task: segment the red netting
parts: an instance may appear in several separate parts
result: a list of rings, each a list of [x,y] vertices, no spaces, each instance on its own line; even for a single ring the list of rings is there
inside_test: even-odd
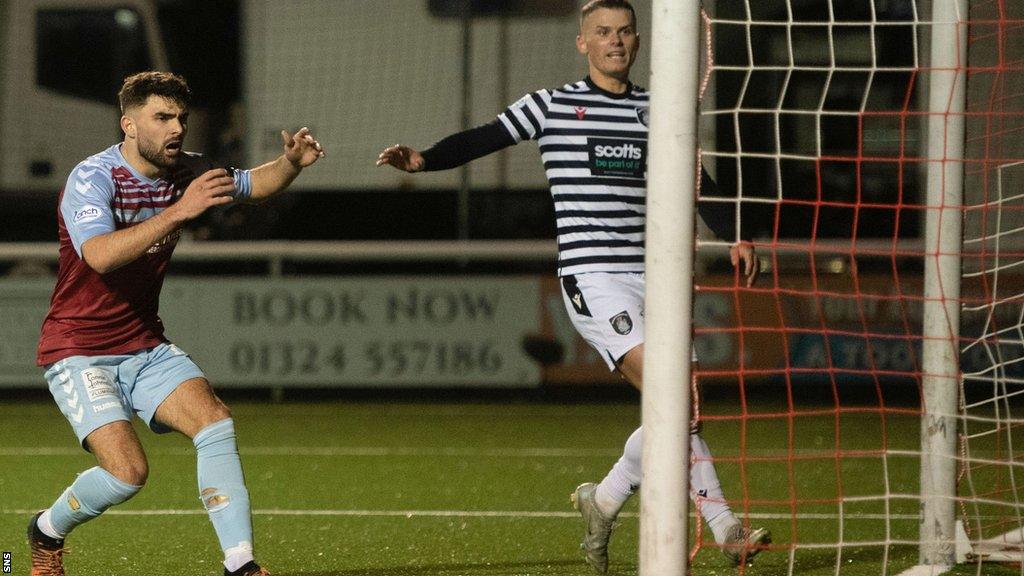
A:
[[[704,235],[695,315],[699,376],[706,402],[701,416],[730,505],[750,525],[768,525],[774,533],[773,552],[757,562],[843,574],[894,574],[919,562],[922,426],[947,424],[926,418],[922,410],[922,382],[945,374],[926,374],[922,352],[926,340],[937,341],[959,364],[948,384],[959,387],[957,515],[974,543],[1023,526],[1020,465],[1014,452],[1024,414],[1024,254],[1024,1],[971,2],[959,25],[966,31],[969,58],[955,68],[958,83],[968,82],[966,111],[955,112],[955,91],[950,90],[942,108],[928,108],[933,77],[953,70],[929,65],[931,29],[930,2],[743,2],[717,1],[711,15],[715,65],[710,92],[704,97],[702,122],[713,124],[714,142],[702,141],[703,161],[720,186],[718,195],[702,194],[701,202],[734,209],[742,234],[751,236],[768,269],[752,289],[722,262],[724,244]],[[960,317],[931,309],[948,328],[944,337],[924,336],[924,262],[946,264],[952,254],[963,261],[958,286],[940,284],[931,302],[952,302]],[[952,163],[963,166],[963,202],[950,201],[943,187],[937,203],[929,204],[927,170]],[[962,239],[954,238],[957,248],[925,240],[927,214],[962,223]],[[716,546],[708,530],[699,532],[694,564],[698,569]],[[950,138],[958,121],[965,125],[963,158],[949,158]]]

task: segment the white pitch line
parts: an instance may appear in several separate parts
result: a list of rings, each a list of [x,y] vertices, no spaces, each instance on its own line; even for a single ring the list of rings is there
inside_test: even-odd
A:
[[[512,448],[480,448],[406,447],[340,446],[332,447],[285,446],[241,447],[240,454],[244,456],[295,456],[348,457],[369,456],[384,457],[393,456],[434,457],[438,456],[461,457],[522,457],[526,458],[601,457],[615,457],[621,455],[621,448],[544,448],[540,447]],[[88,454],[82,449],[70,445],[64,446],[8,447],[0,449],[0,457],[75,456]],[[791,453],[802,457],[813,456],[823,459],[831,459],[835,457],[833,452],[816,448],[798,448],[793,450],[779,449],[765,449],[749,452],[752,458],[765,457],[781,458]],[[147,454],[170,456],[194,456],[194,448],[151,449]],[[719,458],[733,460],[740,456],[735,450],[721,450],[716,454]],[[904,451],[890,450],[889,455],[908,456],[919,456],[919,453]],[[862,458],[866,456],[847,456],[849,458]]]
[[[252,511],[252,515],[265,516],[337,516],[360,517],[470,517],[493,518],[579,518],[579,512],[515,511],[432,510],[303,510],[281,509],[257,509]],[[204,509],[157,509],[155,510],[107,510],[103,515],[128,516],[179,516],[208,515]],[[31,515],[39,510],[21,509],[0,510],[1,515]],[[622,513],[619,517],[637,517],[637,513]]]
[[[423,447],[297,447],[282,446],[278,447],[262,447],[242,448],[238,451],[243,456],[350,457],[368,456],[373,457],[408,456],[435,457],[439,456],[460,457],[489,457],[556,458],[579,457],[613,457],[621,454],[621,449],[557,448],[445,448]],[[88,455],[84,450],[71,446],[66,447],[28,447],[0,448],[0,457],[8,456],[31,457]],[[160,449],[148,451],[150,455],[190,456],[195,454],[195,449],[181,448],[179,449]]]
[[[579,519],[579,513],[574,511],[501,511],[477,510],[370,510],[348,509],[333,510],[277,509],[254,509],[251,514],[262,516],[336,516],[359,517],[459,517],[482,518],[566,518]],[[207,515],[206,510],[200,509],[112,510],[105,511],[104,515],[127,516],[180,516]],[[791,514],[777,513],[750,513],[742,516],[752,519],[765,520],[787,520],[792,518]],[[822,513],[801,513],[796,515],[797,519],[810,520],[837,520],[839,515]],[[843,520],[886,520],[885,514],[859,514],[846,516]],[[35,509],[0,509],[0,515],[30,515],[39,511]],[[894,515],[889,516],[889,520],[918,521],[918,515]],[[639,514],[635,512],[622,512],[618,518],[638,518]]]
[[[952,569],[952,566],[936,565],[917,565],[898,574],[895,576],[938,576],[947,572]]]

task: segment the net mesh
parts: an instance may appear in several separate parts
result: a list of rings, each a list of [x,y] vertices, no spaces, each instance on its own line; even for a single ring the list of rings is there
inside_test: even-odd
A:
[[[966,296],[962,308],[962,410],[960,484],[961,510],[967,535],[974,541],[992,545],[979,547],[978,554],[1007,548],[1020,554],[1021,522],[1020,464],[1013,446],[1020,439],[1022,419],[1018,398],[1024,393],[1024,286],[1024,162],[1024,7],[1018,2],[986,1],[972,3],[969,39],[970,64],[968,68],[967,151],[963,249],[964,253],[963,279]]]
[[[731,307],[732,319],[696,328],[704,396],[725,399],[700,413],[708,435],[717,438],[715,461],[732,507],[746,524],[771,527],[774,553],[758,558],[757,565],[777,566],[781,573],[894,574],[919,563],[921,487],[920,482],[923,365],[924,261],[947,256],[924,242],[926,214],[931,210],[963,221],[960,323],[945,340],[960,360],[956,503],[964,534],[958,546],[961,560],[994,559],[991,549],[1020,553],[1022,476],[1013,446],[1021,432],[1024,383],[1024,2],[1003,0],[973,1],[957,23],[967,31],[969,60],[957,64],[958,82],[967,82],[966,113],[929,109],[929,81],[939,70],[928,63],[932,22],[930,1],[844,0],[721,0],[706,3],[713,54],[710,86],[702,101],[702,122],[714,125],[713,138],[702,142],[702,159],[720,185],[717,195],[701,192],[701,201],[735,208],[737,237],[699,242],[699,247],[721,246],[751,236],[768,269],[756,286],[746,289],[741,275],[710,275],[698,281],[698,305]],[[932,117],[966,122],[963,205],[927,206],[926,172],[930,164],[962,160],[929,156],[929,138],[947,138],[927,126]],[[715,543],[704,530],[693,551],[697,570]]]

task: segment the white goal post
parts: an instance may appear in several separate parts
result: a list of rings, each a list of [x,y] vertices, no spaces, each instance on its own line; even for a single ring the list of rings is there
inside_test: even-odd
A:
[[[699,73],[701,16],[698,0],[654,0],[652,8],[651,122],[649,138],[650,157],[647,184],[645,334],[642,419],[645,430],[643,441],[639,570],[642,576],[682,576],[687,573],[687,516],[690,385],[690,360],[693,287],[694,235],[680,232],[695,229],[695,195],[678,193],[682,190],[695,191],[698,171],[697,144]]]
[[[921,484],[922,512],[919,559],[921,565],[952,566],[955,558],[956,451],[958,420],[960,306],[961,242],[965,133],[967,38],[967,0],[941,0],[932,3],[931,50],[928,108],[928,159],[926,187],[927,205],[924,258],[924,304],[922,358]]]

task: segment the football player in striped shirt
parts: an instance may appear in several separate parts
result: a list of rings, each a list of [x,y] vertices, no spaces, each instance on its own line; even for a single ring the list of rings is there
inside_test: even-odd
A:
[[[588,59],[589,75],[582,80],[553,90],[540,90],[527,95],[500,114],[493,122],[444,138],[422,153],[403,144],[387,147],[376,162],[410,172],[447,170],[525,140],[537,140],[554,201],[559,251],[558,269],[566,308],[577,330],[604,358],[611,370],[618,370],[631,384],[641,388],[644,323],[644,246],[648,112],[648,92],[630,83],[629,74],[640,46],[634,9],[627,0],[592,0],[581,6],[577,50]],[[607,547],[618,511],[639,486],[641,475],[641,427],[627,439],[623,455],[602,482],[581,484],[571,497],[584,518],[586,559],[599,573],[608,570]],[[737,565],[750,559],[771,542],[767,529],[746,527],[732,512],[725,499],[707,446],[695,429],[690,440],[695,460],[691,470],[691,495],[726,556]],[[721,238],[736,238],[733,210],[714,204],[700,207],[703,221]],[[729,251],[733,265],[742,267],[749,287],[759,271],[752,244],[738,241]],[[713,194],[715,183],[702,173],[702,189]]]
[[[182,350],[168,341],[158,314],[159,296],[166,268],[184,224],[214,207],[235,202],[259,202],[282,191],[306,168],[324,155],[320,145],[305,128],[293,134],[282,131],[283,152],[277,159],[250,170],[214,168],[202,156],[184,151],[190,91],[183,78],[166,72],[144,72],[127,77],[119,94],[123,141],[82,161],[73,169],[60,196],[58,213],[59,273],[50,308],[43,324],[37,358],[54,399],[84,448],[94,455],[99,465],[82,472],[49,508],[33,516],[28,528],[32,559],[31,576],[62,576],[64,540],[73,529],[134,496],[146,484],[148,462],[130,420],[135,413],[157,433],[176,431],[190,438],[196,448],[199,492],[224,552],[224,574],[234,576],[259,576],[268,574],[254,560],[249,498],[245,485],[230,412],[214,392],[201,369]]]

